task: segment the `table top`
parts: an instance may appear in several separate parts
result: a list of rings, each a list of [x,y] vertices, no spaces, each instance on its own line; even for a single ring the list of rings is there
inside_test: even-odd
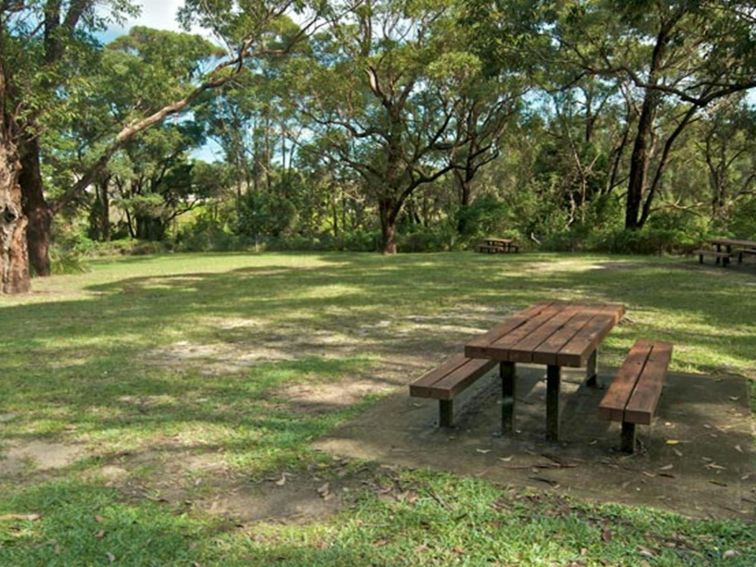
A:
[[[733,239],[719,238],[711,239],[711,243],[715,245],[720,245],[739,246],[751,248],[756,248],[756,241],[741,240]]]
[[[521,362],[573,367],[585,366],[591,354],[623,316],[626,310],[622,304],[597,304],[562,302],[539,303],[519,312],[482,335],[469,342],[465,347],[465,355],[470,358],[486,358],[500,361]]]
[[[512,243],[514,241],[512,239],[494,238],[486,238],[483,240],[487,243],[491,244],[495,243],[508,244]]]

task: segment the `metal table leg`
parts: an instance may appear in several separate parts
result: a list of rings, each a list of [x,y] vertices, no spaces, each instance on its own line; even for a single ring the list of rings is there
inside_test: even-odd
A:
[[[500,362],[500,375],[502,382],[502,435],[510,434],[514,433],[515,388],[516,374],[516,366],[514,362]]]
[[[553,365],[547,365],[547,387],[546,406],[547,404],[546,434],[547,440],[553,441],[557,441],[559,437],[559,399],[561,375],[561,367]]]

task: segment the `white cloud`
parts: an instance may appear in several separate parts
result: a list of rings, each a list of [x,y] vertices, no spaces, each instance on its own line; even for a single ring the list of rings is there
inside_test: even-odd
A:
[[[184,0],[143,0],[141,3],[141,14],[136,18],[130,20],[125,24],[125,28],[128,29],[136,25],[141,25],[157,29],[161,29],[179,31],[180,27],[176,19],[176,15],[179,8],[184,5]]]

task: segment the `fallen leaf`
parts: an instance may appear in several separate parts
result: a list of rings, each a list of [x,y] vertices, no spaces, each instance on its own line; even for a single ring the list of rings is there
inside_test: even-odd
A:
[[[729,549],[731,550],[726,550],[723,554],[723,558],[725,559],[729,559],[735,557],[739,555],[739,552],[735,550]]]
[[[733,401],[737,401],[741,398],[737,396],[730,396],[729,399]]]
[[[510,462],[513,458],[513,456],[511,455],[507,457],[500,457],[500,460],[504,462]]]
[[[680,451],[676,449],[673,449],[674,454],[678,457],[683,457],[683,453]]]
[[[666,442],[667,445],[676,445],[681,443],[681,441],[676,439],[667,439]]]
[[[318,494],[323,498],[326,499],[330,494],[330,483],[327,482],[317,489]]]
[[[0,515],[0,521],[14,521],[12,520],[21,521],[35,521],[41,519],[42,516],[39,514],[33,513],[31,514],[10,514]]]
[[[483,454],[486,454],[491,452],[491,450],[489,449],[476,449],[476,452]]]
[[[601,538],[604,542],[609,543],[612,539],[612,533],[610,529],[607,528],[602,531]]]
[[[115,557],[111,552],[107,552],[106,555],[109,562],[110,563],[116,562],[115,561]]]
[[[637,548],[639,553],[643,556],[648,558],[652,558],[656,557],[656,553],[651,549],[641,545],[638,545]]]
[[[104,529],[100,529],[95,535],[96,538],[98,539],[102,539],[105,537],[105,533],[106,533]]]
[[[279,480],[275,481],[275,484],[278,486],[283,486],[286,482],[286,475],[284,474],[283,473],[281,477]]]
[[[726,467],[721,466],[713,462],[706,464],[705,467],[710,469],[717,470],[727,470]]]
[[[671,470],[674,466],[673,464],[669,464],[661,467],[658,469],[664,471]]]
[[[742,453],[744,452],[740,445],[738,444],[737,443],[734,447],[736,451]]]

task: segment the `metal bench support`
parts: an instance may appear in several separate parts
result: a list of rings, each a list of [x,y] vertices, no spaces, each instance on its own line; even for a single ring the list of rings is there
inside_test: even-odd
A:
[[[450,400],[439,400],[439,423],[440,427],[448,428],[453,427],[453,400],[449,399]]]
[[[633,453],[635,450],[636,442],[635,427],[635,423],[622,422],[621,443],[621,451],[628,453]]]

